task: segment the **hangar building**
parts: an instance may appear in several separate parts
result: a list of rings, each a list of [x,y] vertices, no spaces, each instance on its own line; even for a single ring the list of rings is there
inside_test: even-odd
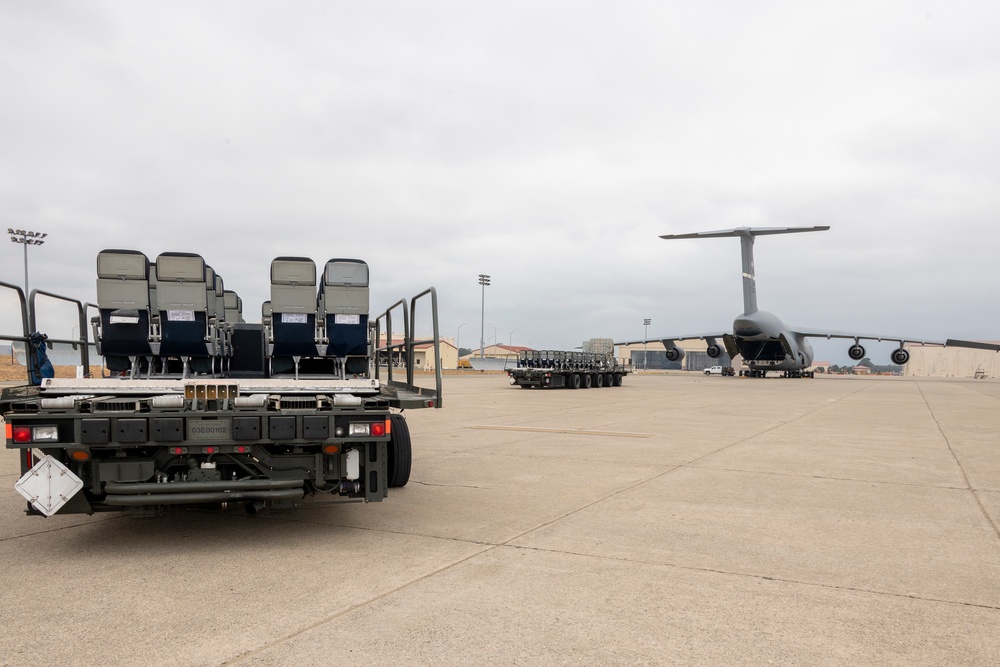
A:
[[[954,347],[924,346],[917,344],[906,344],[906,348],[910,354],[910,361],[903,366],[903,375],[909,377],[949,377],[958,378],[965,377],[1000,378],[1000,352]]]

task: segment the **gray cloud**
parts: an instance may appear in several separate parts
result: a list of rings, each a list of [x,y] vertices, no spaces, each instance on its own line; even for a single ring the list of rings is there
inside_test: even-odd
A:
[[[794,324],[905,334],[1000,339],[996,272],[990,254],[997,244],[1000,92],[996,90],[1000,51],[992,31],[1000,10],[987,2],[930,3],[624,3],[363,3],[131,3],[109,2],[7,4],[0,11],[0,79],[7,101],[0,108],[0,212],[6,225],[49,232],[48,244],[30,251],[34,286],[92,301],[95,253],[106,247],[200,252],[244,298],[250,316],[267,297],[269,261],[279,255],[364,257],[372,266],[374,304],[380,307],[433,283],[440,292],[443,335],[461,332],[463,345],[479,338],[479,272],[494,276],[486,296],[486,315],[500,341],[563,349],[592,336],[639,337],[645,316],[653,319],[652,335],[727,327],[741,306],[736,241],[660,241],[657,234],[748,225],[830,224],[827,234],[762,239],[756,247],[761,305]],[[22,283],[21,249],[8,244],[0,281]]]

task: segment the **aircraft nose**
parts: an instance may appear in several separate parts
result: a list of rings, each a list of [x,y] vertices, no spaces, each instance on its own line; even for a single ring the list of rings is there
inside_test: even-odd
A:
[[[733,325],[734,334],[739,337],[751,337],[761,335],[761,328],[753,319],[739,317],[735,319]]]

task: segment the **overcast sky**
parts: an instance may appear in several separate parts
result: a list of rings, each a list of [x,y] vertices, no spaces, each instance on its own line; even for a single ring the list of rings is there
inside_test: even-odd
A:
[[[279,255],[362,258],[371,265],[373,313],[432,285],[439,291],[441,332],[472,348],[480,343],[481,272],[493,277],[485,295],[485,337],[537,348],[572,349],[590,337],[640,338],[650,317],[649,337],[726,329],[742,308],[738,239],[660,241],[658,235],[745,226],[831,225],[830,232],[757,239],[759,305],[793,325],[933,338],[1000,339],[1000,39],[1000,3],[984,1],[690,2],[266,2],[89,2],[3,2],[0,8],[0,226],[47,232],[46,244],[29,248],[30,286],[95,302],[95,255],[103,248],[197,252],[242,296],[247,321],[259,321],[260,303],[269,297],[269,261]],[[6,242],[0,255],[0,282],[23,284],[23,247]],[[839,344],[818,349],[817,359],[846,360]]]

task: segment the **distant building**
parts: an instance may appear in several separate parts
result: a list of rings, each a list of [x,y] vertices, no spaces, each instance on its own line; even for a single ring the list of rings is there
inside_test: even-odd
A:
[[[484,348],[482,356],[480,352],[478,348],[474,350],[468,355],[461,357],[462,360],[467,360],[471,358],[481,356],[488,358],[503,359],[509,362],[509,365],[515,365],[521,351],[531,351],[533,348],[522,346],[496,345],[492,345]]]
[[[433,345],[429,343],[414,345],[414,369],[430,371],[435,370]],[[450,339],[441,338],[439,347],[441,370],[452,370],[458,368],[458,350]],[[398,348],[393,351],[393,362],[395,366],[402,366],[401,358],[402,350]],[[403,342],[402,337],[394,337],[393,344],[399,344]],[[385,366],[384,353],[381,352],[379,361],[381,365]],[[424,340],[418,335],[416,340]],[[384,339],[381,344],[386,345]]]
[[[730,358],[727,353],[723,352],[722,356],[713,359],[707,355],[707,343],[699,338],[681,341],[676,341],[678,347],[686,352],[684,358],[678,362],[671,362],[666,359],[666,351],[662,344],[657,341],[618,346],[617,356],[637,369],[658,370],[682,370],[701,371],[714,365],[732,366],[738,369],[742,363],[741,357],[737,356],[735,364]]]
[[[910,354],[910,361],[903,366],[903,375],[909,377],[1000,378],[1000,353],[984,350],[954,347],[924,346],[917,344],[908,344],[904,347]]]

